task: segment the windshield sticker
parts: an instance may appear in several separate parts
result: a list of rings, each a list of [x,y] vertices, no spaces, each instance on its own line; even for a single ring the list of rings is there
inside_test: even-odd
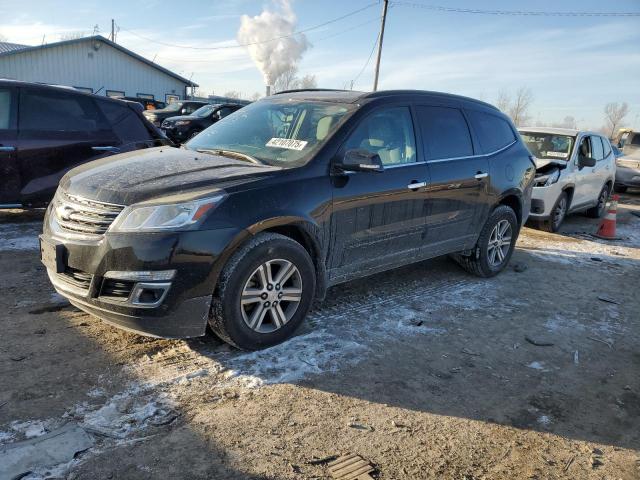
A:
[[[280,138],[274,137],[269,140],[266,144],[267,147],[274,147],[300,151],[304,149],[308,142],[300,140],[292,139]]]
[[[550,151],[546,152],[546,154],[547,157],[563,158],[567,158],[568,154],[563,152],[557,152]]]

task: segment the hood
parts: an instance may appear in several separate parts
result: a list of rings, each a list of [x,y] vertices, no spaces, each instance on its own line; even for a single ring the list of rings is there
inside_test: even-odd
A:
[[[185,120],[194,121],[199,119],[201,118],[193,115],[180,115],[178,116],[173,116],[165,118],[165,121],[174,122],[180,120]]]
[[[109,203],[127,205],[168,195],[181,194],[191,191],[222,188],[252,182],[280,171],[280,167],[258,165],[244,161],[180,148],[160,147],[130,152],[112,156],[84,164],[69,171],[60,182],[60,187],[69,193],[87,198]]]

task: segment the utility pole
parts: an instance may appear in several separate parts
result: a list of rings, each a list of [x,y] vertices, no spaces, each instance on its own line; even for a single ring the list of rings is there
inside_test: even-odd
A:
[[[115,43],[115,23],[114,19],[111,19],[111,33],[110,40]]]
[[[375,75],[373,89],[374,92],[377,91],[379,76],[380,65],[382,49],[384,33],[387,13],[388,7],[388,0],[383,0],[383,6],[381,26],[380,30],[378,48],[376,64],[375,71]]]

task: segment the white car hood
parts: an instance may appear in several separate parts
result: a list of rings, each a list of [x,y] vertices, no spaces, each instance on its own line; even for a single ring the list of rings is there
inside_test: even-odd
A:
[[[568,162],[564,161],[559,161],[551,159],[542,159],[535,157],[534,156],[534,160],[536,165],[536,169],[540,169],[550,164],[555,164],[561,167],[566,167],[566,166]]]

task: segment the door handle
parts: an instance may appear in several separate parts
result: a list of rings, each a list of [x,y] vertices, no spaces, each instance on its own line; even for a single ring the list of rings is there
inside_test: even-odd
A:
[[[121,150],[117,147],[113,146],[96,146],[92,147],[92,150],[98,152],[104,152],[119,153],[120,151]]]
[[[406,187],[411,190],[416,190],[427,186],[427,182],[412,182]]]
[[[12,152],[16,150],[17,149],[13,146],[0,146],[0,152]]]
[[[489,176],[489,174],[485,172],[479,172],[473,177],[475,178],[479,180],[480,180]]]

